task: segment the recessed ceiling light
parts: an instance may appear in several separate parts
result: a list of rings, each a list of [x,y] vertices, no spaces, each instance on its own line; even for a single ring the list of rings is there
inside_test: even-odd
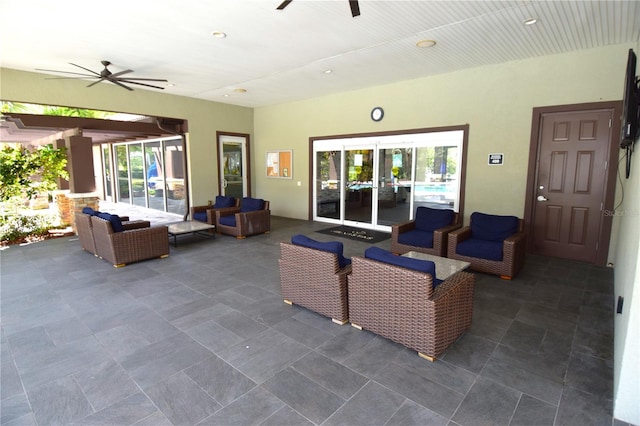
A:
[[[246,93],[247,91],[246,89],[242,88],[238,88],[234,89],[234,92],[239,93]]]
[[[227,93],[228,94],[224,94],[223,97],[229,97],[231,96]]]
[[[524,25],[533,25],[537,23],[537,18],[532,18],[534,17],[526,19],[523,22]]]
[[[430,48],[436,45],[436,40],[426,39],[425,40],[421,40],[416,43],[416,46],[420,48]]]
[[[173,87],[176,85],[173,83],[167,83],[166,86],[169,87]]]
[[[322,72],[325,74],[330,74],[334,71],[331,69],[327,69]]]
[[[215,38],[220,38],[218,39],[226,38],[227,36],[227,34],[221,31],[213,31],[212,34]]]

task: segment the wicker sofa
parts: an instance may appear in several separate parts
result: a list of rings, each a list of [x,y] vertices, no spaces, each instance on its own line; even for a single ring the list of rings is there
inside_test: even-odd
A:
[[[92,216],[99,213],[90,208],[86,208],[81,212],[76,212],[74,216],[76,230],[82,249],[98,256],[96,248],[91,217]],[[123,229],[126,230],[141,228],[146,228],[150,227],[150,222],[143,220],[135,220],[131,221],[128,216],[119,216]],[[84,213],[85,210],[88,213]]]
[[[347,264],[341,267],[338,254],[286,242],[281,242],[281,255],[279,262],[282,297],[286,303],[299,305],[330,318],[334,322],[342,325],[348,322],[349,316],[347,301],[347,278],[351,271],[351,265]]]
[[[433,361],[461,336],[472,325],[473,295],[475,280],[473,273],[457,272],[433,288],[433,279],[431,274],[355,255],[352,259],[352,272],[349,277],[348,288],[349,318],[354,327],[367,330],[417,351],[421,357]]]
[[[150,221],[121,221],[121,230],[115,232],[111,221],[104,218],[79,212],[75,214],[77,231],[82,248],[111,263],[116,267],[120,267],[130,263],[158,257],[163,258],[169,256],[168,226],[150,227]]]

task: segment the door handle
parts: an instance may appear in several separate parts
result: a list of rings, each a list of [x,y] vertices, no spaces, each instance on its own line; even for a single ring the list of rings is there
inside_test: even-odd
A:
[[[228,183],[227,179],[223,179],[222,184],[223,182],[223,188],[227,188]]]
[[[547,201],[549,200],[545,197],[541,195],[540,194],[537,198],[537,201]]]

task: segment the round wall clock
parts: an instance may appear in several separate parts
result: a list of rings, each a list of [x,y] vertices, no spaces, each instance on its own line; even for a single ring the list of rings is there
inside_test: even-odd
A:
[[[384,116],[384,110],[380,107],[376,107],[372,109],[371,114],[371,118],[372,120],[377,122],[382,120]]]

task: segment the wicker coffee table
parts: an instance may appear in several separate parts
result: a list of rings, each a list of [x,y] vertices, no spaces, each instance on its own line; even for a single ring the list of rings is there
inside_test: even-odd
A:
[[[168,225],[168,231],[169,237],[173,237],[173,241],[174,247],[177,247],[177,235],[193,234],[197,234],[210,237],[215,239],[215,233],[209,231],[215,230],[215,225],[211,225],[203,222],[197,221],[184,221],[172,223]]]
[[[424,260],[434,261],[436,272],[436,278],[440,280],[444,280],[456,273],[464,270],[470,266],[470,263],[458,260],[446,258],[414,251],[409,251],[401,256]]]

